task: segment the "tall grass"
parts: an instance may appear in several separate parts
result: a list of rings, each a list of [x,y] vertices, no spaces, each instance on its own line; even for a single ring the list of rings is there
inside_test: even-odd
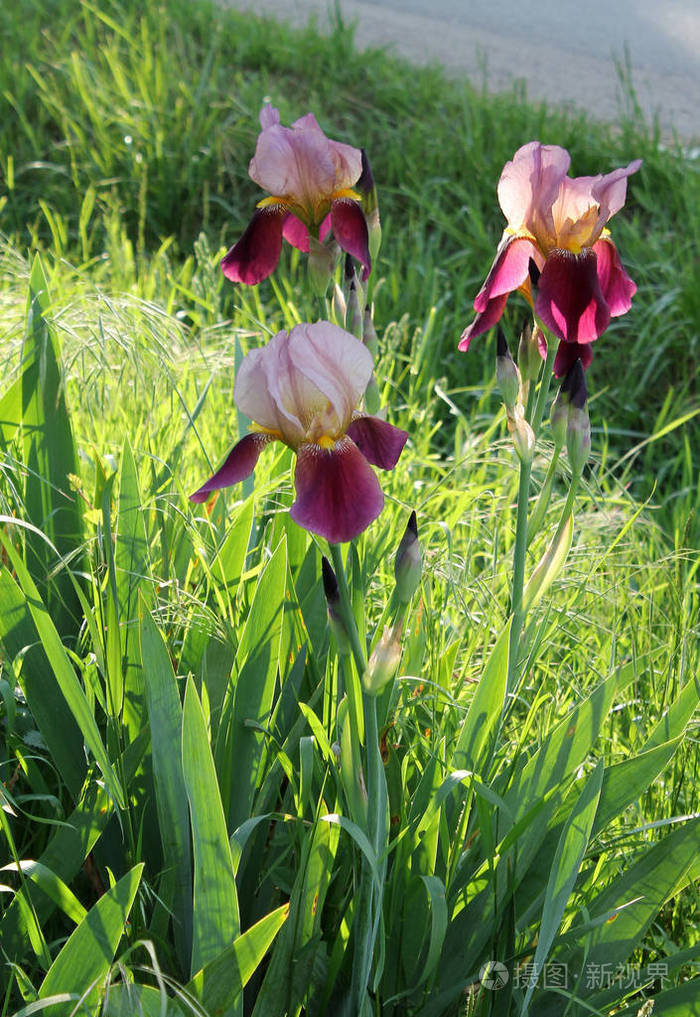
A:
[[[631,181],[625,215],[613,224],[622,258],[639,287],[631,315],[613,323],[590,373],[602,421],[607,419],[613,451],[621,453],[697,409],[698,322],[697,251],[700,241],[700,172],[681,144],[662,146],[656,129],[643,123],[633,107],[612,125],[530,104],[519,91],[496,99],[434,69],[411,69],[379,52],[359,53],[352,47],[352,29],[340,22],[329,39],[199,3],[172,2],[144,13],[140,3],[110,1],[97,6],[75,0],[53,0],[51,20],[44,18],[45,4],[30,5],[20,21],[9,6],[0,14],[4,53],[0,86],[6,107],[0,128],[0,166],[6,181],[1,227],[19,242],[45,247],[76,264],[89,264],[120,289],[134,288],[140,262],[157,252],[167,275],[188,258],[202,229],[214,249],[234,241],[258,197],[246,171],[257,130],[257,113],[265,96],[273,98],[286,122],[312,108],[337,138],[366,146],[379,184],[385,241],[375,297],[380,324],[407,314],[414,328],[422,324],[433,307],[432,340],[424,352],[430,372],[444,377],[448,388],[485,383],[492,373],[492,352],[483,340],[466,357],[456,352],[455,340],[471,316],[471,300],[484,276],[504,223],[494,195],[500,169],[519,145],[534,137],[569,148],[575,174],[603,172],[641,155],[644,169]],[[646,495],[654,478],[688,492],[673,504],[675,528],[683,527],[694,494],[677,433],[669,431],[634,455],[632,476]],[[176,308],[197,323],[213,314],[184,286]],[[525,307],[512,300],[505,321],[515,335],[525,317]],[[222,297],[224,312],[236,317],[235,296],[228,290]],[[261,301],[275,306],[273,283],[260,286]],[[696,418],[684,425],[691,447],[699,440]]]
[[[390,1013],[499,1012],[476,978],[484,957],[529,958],[551,931],[558,956],[576,959],[581,945],[643,966],[662,959],[670,968],[668,995],[651,979],[650,990],[675,1015],[697,1008],[697,860],[691,839],[699,808],[695,677],[700,669],[697,431],[698,298],[696,284],[700,186],[696,164],[635,119],[612,126],[530,105],[521,94],[491,98],[432,69],[416,71],[380,53],[358,54],[343,23],[328,40],[198,3],[53,2],[2,8],[0,254],[0,513],[4,518],[0,577],[2,852],[4,901],[1,1014],[71,1011],[55,994],[85,995],[90,1013],[219,1012],[240,1013],[240,987],[247,983],[246,1012],[333,1010],[348,975],[353,894],[363,852],[349,832],[319,820],[324,811],[353,816],[352,780],[335,762],[346,726],[333,698],[339,681],[319,577],[320,546],[288,521],[290,454],[269,449],[256,471],[255,490],[228,491],[207,511],[185,500],[239,433],[232,394],[235,363],[262,336],[315,314],[295,284],[302,269],[297,253],[286,252],[279,273],[253,290],[224,286],[217,260],[245,223],[258,196],[246,174],[263,97],[272,97],[286,122],[312,109],[333,137],[367,147],[379,188],[385,241],[372,288],[381,346],[382,403],[411,436],[400,467],[384,478],[388,506],[349,562],[370,637],[385,618],[395,550],[410,510],[417,509],[425,562],[422,589],[407,621],[404,656],[382,730],[394,842],[387,881],[387,964],[378,992]],[[504,161],[532,136],[570,148],[575,174],[604,172],[641,154],[645,161],[614,235],[638,288],[632,311],[605,334],[589,374],[595,455],[576,514],[576,537],[565,571],[528,621],[523,678],[491,743],[470,751],[482,784],[450,785],[472,706],[503,678],[497,641],[506,623],[518,473],[493,385],[493,349],[484,338],[465,357],[454,349],[502,228],[494,190]],[[577,807],[585,818],[602,764],[609,784],[560,922],[542,919],[555,850]],[[541,993],[532,1013],[637,1012],[641,996],[590,992],[579,985],[565,997]],[[61,373],[33,371],[27,344],[51,334]],[[69,467],[73,515],[64,527],[65,494],[51,479],[51,447]],[[586,730],[575,750],[562,749],[572,717]],[[548,522],[558,518],[567,486],[558,475]],[[528,553],[529,571],[548,543],[546,526]],[[505,324],[515,335],[522,313],[512,299]],[[451,914],[439,952],[442,908],[439,881]],[[27,292],[49,302],[27,320]],[[535,489],[545,478],[545,455],[532,468]],[[47,289],[29,255],[41,250]],[[26,522],[51,535],[61,559]],[[203,877],[216,874],[211,904]],[[519,1014],[524,994],[506,1003]]]

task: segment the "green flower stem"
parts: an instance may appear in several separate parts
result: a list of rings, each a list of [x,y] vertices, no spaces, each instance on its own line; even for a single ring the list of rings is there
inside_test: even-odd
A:
[[[340,611],[357,669],[358,675],[361,680],[367,665],[365,651],[361,644],[356,622],[354,615],[342,557],[341,545],[329,543],[332,563],[337,579],[340,597]]]
[[[559,339],[551,334],[541,323],[537,322],[545,336],[547,344],[547,355],[533,418],[530,422],[536,438],[537,438],[542,421],[552,376],[553,365],[559,345]]]
[[[385,850],[388,840],[388,794],[379,740],[376,697],[370,695],[363,689],[362,693],[365,734],[365,759],[367,783],[367,834],[375,855],[377,870],[376,877],[367,859],[363,857],[361,881],[355,920],[357,929],[352,979],[352,994],[359,1014],[369,981],[373,956],[381,918],[386,862]],[[329,544],[332,562],[338,584],[341,617],[344,624],[360,680],[366,669],[366,656],[360,640],[339,544]],[[351,709],[348,716],[354,717]]]
[[[509,648],[508,689],[512,689],[519,647],[521,630],[524,618],[522,608],[526,554],[528,539],[528,529],[527,522],[531,468],[531,463],[521,461],[517,504],[516,531],[513,559],[513,580],[511,602],[512,623]],[[547,340],[547,355],[542,379],[536,401],[531,426],[536,439],[541,425],[550,384],[554,360],[558,346],[558,340],[543,329]]]
[[[525,419],[529,422],[531,421],[536,387],[537,383],[537,379],[535,378],[528,381],[528,390],[525,411]]]

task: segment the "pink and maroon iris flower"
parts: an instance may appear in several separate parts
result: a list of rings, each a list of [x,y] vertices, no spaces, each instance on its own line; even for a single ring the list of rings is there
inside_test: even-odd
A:
[[[362,343],[337,325],[324,321],[313,324],[303,323],[275,335],[264,348],[254,349],[245,356],[235,379],[234,400],[240,411],[254,421],[253,429],[233,447],[222,466],[190,497],[193,502],[205,502],[213,491],[238,483],[251,474],[265,445],[272,440],[280,440],[294,450],[297,456],[294,477],[296,497],[289,514],[302,527],[335,543],[347,542],[362,532],[380,514],[385,500],[373,466],[386,470],[394,468],[409,435],[378,417],[357,414],[357,406],[371,378],[373,366],[372,356]]]
[[[487,331],[501,318],[509,293],[519,289],[534,308],[535,315],[560,340],[554,371],[560,377],[579,356],[586,367],[592,359],[590,344],[604,332],[611,318],[628,312],[636,286],[625,272],[605,224],[625,203],[627,178],[641,167],[640,159],[603,176],[569,178],[570,155],[561,147],[532,142],[520,148],[504,168],[498,186],[498,201],[508,222],[487,278],[474,302],[476,318],[462,334],[458,349],[466,351],[472,338]],[[531,260],[539,271],[537,285],[533,294]]]
[[[328,139],[311,112],[295,122],[290,127],[281,126],[279,111],[267,103],[260,113],[261,132],[258,138],[255,154],[249,165],[249,176],[270,196],[261,200],[244,234],[222,260],[222,272],[232,281],[254,286],[273,272],[280,258],[283,238],[303,252],[309,253],[310,237],[322,241],[331,230],[339,246],[363,264],[363,279],[368,277],[371,266],[367,223],[362,205],[362,195],[356,189],[363,175],[363,155],[360,149]]]

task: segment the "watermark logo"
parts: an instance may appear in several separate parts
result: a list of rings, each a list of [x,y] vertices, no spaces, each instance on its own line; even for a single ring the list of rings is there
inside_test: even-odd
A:
[[[497,991],[503,988],[507,983],[509,979],[509,973],[506,965],[501,962],[489,960],[483,964],[479,972],[479,979],[483,987],[489,990]]]
[[[653,962],[643,967],[628,964],[598,963],[587,962],[581,971],[570,972],[567,963],[550,962],[543,965],[532,962],[521,962],[511,970],[501,961],[488,960],[481,967],[479,973],[480,987],[486,990],[497,991],[505,987],[512,978],[513,988],[520,989],[568,990],[570,984],[583,984],[587,990],[610,989],[616,985],[626,990],[637,991],[657,983],[663,988],[668,976],[668,962]]]

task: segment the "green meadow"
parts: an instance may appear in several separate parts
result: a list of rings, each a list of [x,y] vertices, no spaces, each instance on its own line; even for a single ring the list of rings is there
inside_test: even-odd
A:
[[[651,1013],[672,1017],[700,1014],[700,815],[698,735],[700,483],[700,160],[641,118],[628,83],[616,124],[534,105],[519,90],[501,96],[354,46],[352,27],[339,21],[330,37],[247,17],[201,0],[28,0],[0,11],[0,1015],[320,1015],[550,1017]],[[355,615],[366,653],[394,616],[394,557],[411,512],[416,512],[423,559],[422,581],[407,610],[398,675],[376,702],[389,825],[383,854],[364,837],[364,764],[359,681],[331,636],[321,576],[324,543],[290,521],[292,454],[278,443],[265,450],[252,479],[201,506],[187,500],[249,426],[232,402],[234,376],[243,356],[276,332],[319,317],[300,253],[286,244],[276,273],[250,289],[224,280],[218,262],[246,225],[261,194],[247,174],[265,98],[279,108],[284,125],[312,110],[329,137],[367,149],[379,195],[383,245],[368,284],[380,348],[375,370],[387,419],[410,433],[399,465],[380,477],[387,505],[375,523],[345,550]],[[596,343],[588,384],[593,452],[576,499],[572,550],[527,616],[516,663],[507,658],[518,469],[496,384],[494,336],[477,336],[467,354],[456,349],[504,226],[495,191],[504,162],[531,139],[568,148],[575,176],[603,173],[643,158],[611,228],[622,262],[639,287],[631,307]],[[568,464],[562,456],[546,516],[528,547],[527,576],[544,555],[567,498]],[[381,902],[365,987],[354,997],[362,939],[361,890],[367,878]],[[532,505],[545,479],[553,445],[545,426],[532,466]],[[513,353],[529,309],[513,294],[502,322]],[[490,989],[488,961],[505,965],[508,984]],[[527,981],[528,964],[553,976]]]

